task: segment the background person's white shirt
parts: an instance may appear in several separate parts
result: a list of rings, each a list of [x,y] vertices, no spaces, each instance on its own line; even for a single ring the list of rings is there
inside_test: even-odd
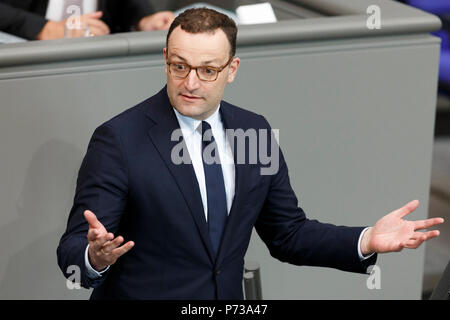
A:
[[[46,17],[47,20],[57,21],[61,21],[62,19],[63,5],[64,1],[62,0],[50,0],[47,8]],[[97,0],[83,0],[83,10],[80,14],[84,14],[91,13],[97,11],[98,5],[98,4]]]

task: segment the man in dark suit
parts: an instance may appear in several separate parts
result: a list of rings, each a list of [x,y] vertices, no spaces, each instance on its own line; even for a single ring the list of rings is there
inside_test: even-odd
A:
[[[103,124],[95,130],[79,172],[75,197],[66,231],[62,237],[57,252],[59,266],[67,278],[73,265],[81,270],[81,286],[95,288],[91,299],[241,299],[244,257],[254,227],[275,258],[291,264],[330,267],[351,272],[366,273],[369,266],[374,264],[379,253],[418,247],[422,242],[438,235],[438,231],[416,232],[443,222],[440,218],[414,222],[401,219],[418,207],[418,201],[413,201],[382,218],[372,228],[337,226],[307,219],[290,185],[287,166],[269,125],[263,116],[245,110],[221,100],[226,85],[234,81],[241,60],[235,56],[237,28],[232,20],[210,9],[194,9],[186,11],[175,19],[169,30],[164,55],[168,85],[157,94]],[[264,149],[271,150],[270,157],[276,165],[251,157]],[[244,144],[236,142],[248,133]]]
[[[126,32],[132,30],[144,31],[168,29],[174,17],[172,12],[166,11],[155,13],[148,0],[92,0],[96,11],[85,14],[81,16],[81,20],[89,26],[91,31],[91,35],[102,35],[113,33]],[[0,0],[0,30],[13,35],[30,40],[44,40],[55,39],[64,37],[64,19],[55,21],[46,19],[46,13],[50,3],[53,0]]]

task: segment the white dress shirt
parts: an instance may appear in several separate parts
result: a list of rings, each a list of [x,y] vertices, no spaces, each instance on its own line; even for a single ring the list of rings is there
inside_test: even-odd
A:
[[[61,21],[62,19],[63,5],[64,1],[62,0],[50,0],[47,8],[46,15],[46,19],[48,20],[57,21]],[[98,5],[97,0],[83,0],[83,12],[81,12],[81,14],[85,14],[90,13],[97,11],[97,9]]]
[[[201,195],[205,216],[207,222],[207,195],[204,171],[202,157],[202,140],[201,131],[197,129],[201,121],[182,115],[174,108],[175,113],[185,141],[194,169]],[[220,104],[215,113],[205,120],[211,127],[215,139],[217,143],[219,155],[221,161],[227,200],[227,210],[229,215],[235,192],[235,170],[232,151],[230,146],[226,138],[225,129],[219,112]],[[98,272],[91,267],[88,257],[88,245],[85,252],[85,260],[88,276],[94,279],[99,277],[110,268],[109,267],[100,272]],[[361,261],[369,258],[372,254],[368,256],[364,257],[361,252],[360,246],[363,234],[369,228],[365,228],[361,233],[358,243],[357,250]]]
[[[201,125],[201,121],[182,115],[174,108],[179,124],[183,134],[183,138],[186,143],[199,186],[206,220],[208,215],[206,185],[202,157],[202,140],[201,131],[197,128]],[[222,169],[226,193],[227,211],[229,214],[233,200],[235,191],[235,171],[232,151],[230,145],[227,140],[225,134],[225,129],[219,111],[220,105],[214,114],[205,120],[211,127],[212,132],[217,145],[220,161],[222,165]]]

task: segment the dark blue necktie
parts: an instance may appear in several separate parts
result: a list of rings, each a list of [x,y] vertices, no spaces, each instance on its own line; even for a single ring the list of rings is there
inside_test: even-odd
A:
[[[227,209],[226,194],[222,170],[221,163],[212,162],[211,159],[219,159],[217,144],[212,134],[211,127],[206,121],[202,121],[201,125],[202,133],[202,157],[205,176],[207,195],[208,228],[214,251],[217,254],[222,236],[223,230],[226,222],[227,214]],[[207,148],[205,153],[206,146]]]

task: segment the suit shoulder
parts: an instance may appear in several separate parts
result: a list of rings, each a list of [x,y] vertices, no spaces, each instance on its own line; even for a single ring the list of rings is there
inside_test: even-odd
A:
[[[230,109],[230,111],[236,114],[238,114],[242,116],[245,116],[253,118],[261,117],[263,116],[259,114],[243,108],[237,106],[225,101],[222,101],[221,103],[223,107]]]
[[[146,111],[149,105],[149,100],[152,98],[147,98],[147,99],[130,108],[127,109],[101,124],[98,128],[107,127],[111,128],[113,130],[118,130],[122,132],[123,130],[130,129],[138,127],[144,120]]]
[[[229,112],[233,114],[244,124],[244,123],[253,127],[256,125],[258,127],[270,127],[269,123],[263,115],[257,113],[237,106],[229,103],[225,101],[222,101],[222,106],[227,109],[229,110]]]

